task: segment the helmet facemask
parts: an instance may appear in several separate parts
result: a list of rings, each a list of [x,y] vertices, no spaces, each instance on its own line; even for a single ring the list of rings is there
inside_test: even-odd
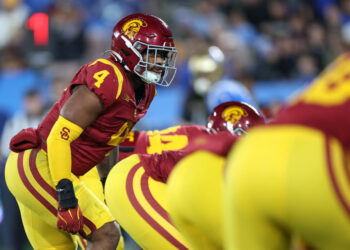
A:
[[[176,73],[176,62],[177,52],[176,47],[151,45],[140,41],[136,41],[133,45],[123,34],[121,37],[124,41],[126,46],[138,57],[139,61],[135,66],[133,70],[128,68],[128,70],[132,71],[147,83],[156,84],[166,87],[170,85],[174,78]],[[157,58],[159,55],[163,55],[163,64],[157,64]],[[149,69],[149,67],[152,68],[154,67],[161,72],[157,73]]]
[[[145,82],[153,84],[157,84],[163,86],[169,86],[173,80],[176,73],[176,63],[177,51],[175,47],[151,45],[138,41],[134,43],[132,51],[139,57],[139,61],[136,65],[134,69],[135,74],[141,77]],[[162,64],[157,63],[157,59],[160,55],[164,59]],[[152,68],[153,68],[160,72],[153,71]],[[142,54],[138,52],[142,50]]]
[[[216,134],[221,132],[223,131],[227,131],[231,133],[232,135],[236,136],[240,136],[246,134],[248,134],[247,129],[242,127],[241,124],[238,124],[237,127],[235,127],[233,126],[235,125],[228,121],[221,124],[222,125],[218,127],[214,125],[214,121],[213,120],[209,120],[207,124],[207,131],[212,134]],[[216,128],[213,127],[215,126]]]

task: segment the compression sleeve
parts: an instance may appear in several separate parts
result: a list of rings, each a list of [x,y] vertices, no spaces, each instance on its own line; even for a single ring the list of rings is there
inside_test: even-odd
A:
[[[48,161],[52,179],[55,185],[56,186],[61,179],[67,179],[71,180],[71,166],[72,162],[70,145],[74,140],[78,138],[83,131],[83,129],[77,125],[64,118],[64,117],[60,115],[58,119],[52,128],[50,133],[47,139],[47,145]]]

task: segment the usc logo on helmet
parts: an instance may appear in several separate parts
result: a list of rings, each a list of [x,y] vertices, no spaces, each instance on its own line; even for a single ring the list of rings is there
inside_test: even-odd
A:
[[[248,115],[247,111],[244,109],[238,106],[231,106],[227,108],[222,112],[222,117],[225,121],[230,122],[233,124],[235,124],[243,117],[247,117]]]
[[[122,28],[123,33],[128,37],[129,37],[129,39],[133,40],[139,31],[141,27],[147,27],[147,23],[142,19],[136,18],[137,19],[133,19],[125,23],[123,27]]]

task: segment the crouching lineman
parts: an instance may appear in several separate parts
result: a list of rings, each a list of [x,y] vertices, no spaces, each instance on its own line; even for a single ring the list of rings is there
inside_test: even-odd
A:
[[[226,249],[235,250],[247,249],[262,250],[277,250],[290,249],[291,235],[297,234],[313,249],[334,249],[341,250],[350,249],[350,180],[349,176],[350,152],[350,54],[346,53],[338,58],[305,90],[275,117],[271,125],[251,129],[249,135],[238,142],[230,155],[228,160],[225,181],[226,185],[224,197],[225,233]]]
[[[180,161],[171,173],[167,183],[168,185],[166,193],[170,218],[176,227],[193,249],[223,249],[221,200],[222,196],[223,176],[225,162],[227,153],[236,141],[232,141],[231,145],[225,145],[225,139],[214,138],[207,141],[203,141],[203,145],[207,144],[207,147],[199,147]],[[246,134],[248,129],[252,126],[265,123],[262,115],[251,106],[245,105],[220,105],[212,111],[216,116],[209,117],[209,122],[223,127],[227,127],[231,134],[238,135]],[[213,150],[223,146],[225,153],[219,154]]]
[[[166,199],[166,193],[168,177],[176,163],[186,155],[201,148],[210,151],[219,158],[225,157],[238,135],[245,133],[246,128],[264,120],[250,105],[238,102],[226,102],[214,109],[213,113],[209,118],[207,127],[192,125],[172,127],[162,131],[142,132],[138,135],[135,152],[140,154],[132,155],[118,163],[110,172],[107,179],[105,189],[106,202],[112,213],[120,224],[143,249],[186,249],[191,248],[190,242],[186,241],[173,224],[169,217]]]

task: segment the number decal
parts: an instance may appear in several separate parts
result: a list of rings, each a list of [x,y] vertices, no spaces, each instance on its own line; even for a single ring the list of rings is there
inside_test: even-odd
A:
[[[179,127],[180,129],[180,126],[175,126],[177,127],[173,127],[160,131],[153,131],[148,133],[149,142],[149,146],[147,148],[147,153],[150,154],[158,153],[159,154],[163,152],[161,151],[176,150],[180,150],[187,146],[188,144],[188,137],[185,135],[170,134],[168,133],[175,132],[176,132]]]
[[[136,132],[133,131],[129,132],[126,138],[129,142],[134,142],[135,138],[135,133]]]
[[[133,122],[129,121],[126,121],[119,130],[118,132],[111,136],[111,138],[109,142],[108,141],[108,145],[115,146],[116,146],[122,142],[127,136],[129,132],[133,125]]]
[[[104,80],[110,73],[110,72],[106,70],[102,70],[98,72],[96,72],[93,76],[93,78],[97,80],[94,84],[97,88],[101,88],[100,87]]]

